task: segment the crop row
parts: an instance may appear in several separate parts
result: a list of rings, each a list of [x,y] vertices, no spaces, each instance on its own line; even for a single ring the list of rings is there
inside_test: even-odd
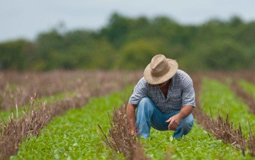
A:
[[[11,119],[9,123],[5,124],[1,123],[5,127],[1,127],[0,146],[0,159],[5,159],[12,155],[16,153],[19,148],[19,145],[22,139],[29,138],[31,134],[38,135],[41,129],[50,122],[53,117],[64,114],[68,109],[73,108],[78,108],[82,106],[86,103],[89,98],[94,97],[105,95],[110,93],[115,90],[120,90],[130,83],[134,83],[134,81],[137,81],[135,73],[128,77],[125,77],[129,74],[119,72],[115,72],[107,73],[100,72],[92,74],[87,74],[86,80],[75,92],[74,96],[69,96],[54,102],[46,105],[42,103],[38,107],[34,107],[35,103],[31,103],[30,110],[26,111],[24,116],[20,117],[17,119]]]

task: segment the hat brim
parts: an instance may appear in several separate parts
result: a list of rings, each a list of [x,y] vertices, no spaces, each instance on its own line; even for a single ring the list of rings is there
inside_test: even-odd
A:
[[[178,69],[178,64],[175,60],[171,59],[167,59],[168,64],[170,65],[170,69],[167,73],[162,76],[158,77],[155,77],[151,75],[151,69],[150,64],[147,65],[144,71],[144,77],[146,81],[150,84],[155,85],[160,84],[165,82],[174,76]]]

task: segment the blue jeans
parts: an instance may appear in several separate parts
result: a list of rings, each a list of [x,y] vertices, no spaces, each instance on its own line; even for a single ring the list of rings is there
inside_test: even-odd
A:
[[[163,114],[155,105],[151,100],[150,98],[146,97],[145,96],[138,104],[136,118],[136,124],[138,128],[138,131],[139,135],[146,139],[150,136],[150,128],[151,126],[156,129],[162,131],[168,130],[168,126],[170,124],[165,121],[169,119],[169,118],[178,113],[180,112],[178,111],[167,114]],[[173,135],[173,138],[179,138],[187,134],[191,129],[193,125],[193,115],[191,114],[181,120]]]

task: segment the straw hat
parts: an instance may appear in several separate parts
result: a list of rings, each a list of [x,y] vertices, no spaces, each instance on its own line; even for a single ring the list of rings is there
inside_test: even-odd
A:
[[[150,84],[154,85],[163,83],[165,82],[174,76],[177,71],[178,67],[178,63],[175,60],[171,59],[167,59],[164,55],[160,54],[159,55],[155,55],[151,60],[151,63],[148,64],[144,71],[144,77],[146,81]]]

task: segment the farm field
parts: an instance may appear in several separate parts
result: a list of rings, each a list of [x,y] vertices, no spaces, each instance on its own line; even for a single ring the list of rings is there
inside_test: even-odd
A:
[[[146,140],[132,137],[128,131],[125,110],[125,106],[135,84],[142,75],[142,72],[124,72],[114,71],[110,72],[94,71],[56,71],[44,73],[27,73],[5,72],[0,73],[0,113],[1,117],[0,128],[0,159],[99,159],[221,159],[255,159],[255,117],[254,113],[255,103],[255,76],[250,72],[223,72],[195,73],[191,74],[196,92],[196,100],[197,106],[193,113],[195,118],[195,125],[190,133],[181,139],[171,139],[172,131],[162,132],[152,129],[150,138]]]

